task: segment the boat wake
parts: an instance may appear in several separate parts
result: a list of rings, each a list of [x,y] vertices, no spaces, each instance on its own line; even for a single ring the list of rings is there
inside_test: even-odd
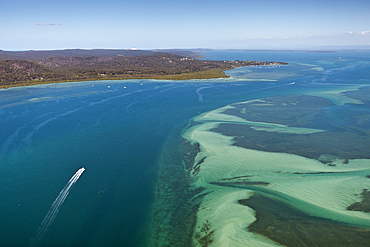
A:
[[[50,227],[53,222],[63,203],[68,195],[70,191],[72,186],[74,185],[85,170],[85,168],[80,168],[71,178],[67,183],[53,203],[47,214],[43,220],[39,228],[38,229],[36,236],[31,239],[31,243],[30,245],[31,247],[35,246],[39,243]]]

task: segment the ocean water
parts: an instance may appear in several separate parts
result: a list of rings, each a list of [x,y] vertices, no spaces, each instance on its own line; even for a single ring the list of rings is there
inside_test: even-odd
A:
[[[169,151],[163,148],[168,139],[181,132],[194,117],[230,104],[269,97],[299,95],[315,95],[329,100],[334,103],[321,108],[326,117],[309,123],[303,127],[323,129],[338,132],[361,125],[360,131],[369,128],[369,98],[367,93],[346,97],[343,92],[350,91],[359,92],[370,85],[370,52],[340,52],[334,53],[213,51],[204,53],[205,59],[277,61],[288,62],[288,66],[267,66],[245,67],[227,71],[231,78],[225,79],[178,81],[139,80],[125,81],[100,81],[65,83],[5,89],[0,91],[0,216],[2,223],[0,227],[0,246],[145,246],[156,237],[152,230],[152,211],[157,207],[155,193],[157,183],[161,183],[159,175],[162,154]],[[71,184],[70,180],[81,167],[86,169]],[[172,168],[184,171],[183,166]],[[362,138],[368,138],[366,132]]]

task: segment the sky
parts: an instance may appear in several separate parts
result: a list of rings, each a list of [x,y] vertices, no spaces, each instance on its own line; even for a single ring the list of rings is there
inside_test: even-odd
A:
[[[1,3],[0,14],[0,50],[41,50],[64,49],[125,49],[136,48],[140,49],[189,48],[236,49],[283,48],[358,45],[370,45],[370,0],[254,0],[187,0],[181,1],[171,0],[98,0],[6,0]]]

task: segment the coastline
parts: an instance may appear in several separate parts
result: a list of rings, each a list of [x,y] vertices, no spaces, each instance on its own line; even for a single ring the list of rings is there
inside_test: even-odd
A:
[[[41,60],[34,62],[24,60],[8,60],[0,61],[0,76],[2,77],[0,81],[0,88],[4,88],[44,84],[67,82],[113,80],[155,79],[162,80],[196,80],[222,78],[229,78],[225,71],[241,67],[283,65],[287,65],[287,62],[264,61],[214,60],[197,60],[192,58],[170,55],[161,57],[161,56],[142,58],[138,60],[134,57],[126,61],[114,60],[102,57],[98,59],[107,59],[110,61],[102,62],[95,66],[93,61],[89,61],[93,64],[83,64],[87,62],[78,58],[53,58],[57,60],[50,62]],[[73,59],[70,65],[65,65],[65,59]],[[89,60],[94,59],[94,57],[86,59]]]
[[[215,70],[204,71],[189,73],[177,74],[173,75],[153,76],[148,76],[116,77],[106,77],[86,79],[75,80],[45,81],[40,81],[40,80],[32,82],[26,82],[19,83],[12,85],[13,84],[7,85],[0,85],[0,89],[5,89],[15,87],[31,86],[58,83],[76,82],[112,80],[112,81],[127,80],[134,80],[143,79],[152,80],[150,79],[157,80],[172,80],[176,81],[185,80],[198,80],[209,79],[226,78],[230,78],[230,76],[226,75],[224,71],[227,71],[224,69],[217,69]]]

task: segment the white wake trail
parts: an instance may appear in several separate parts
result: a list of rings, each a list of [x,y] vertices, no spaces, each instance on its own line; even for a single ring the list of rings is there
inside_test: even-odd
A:
[[[53,203],[47,214],[43,220],[39,228],[38,229],[37,235],[31,239],[31,247],[36,246],[40,241],[45,234],[46,233],[53,222],[63,203],[68,195],[70,191],[72,186],[74,185],[85,170],[85,168],[80,168],[71,178],[67,183]]]
[[[196,90],[196,92],[198,95],[198,100],[199,102],[203,102],[203,94],[200,93],[201,90],[209,88],[211,88],[214,86],[203,86],[205,87],[201,87]]]

